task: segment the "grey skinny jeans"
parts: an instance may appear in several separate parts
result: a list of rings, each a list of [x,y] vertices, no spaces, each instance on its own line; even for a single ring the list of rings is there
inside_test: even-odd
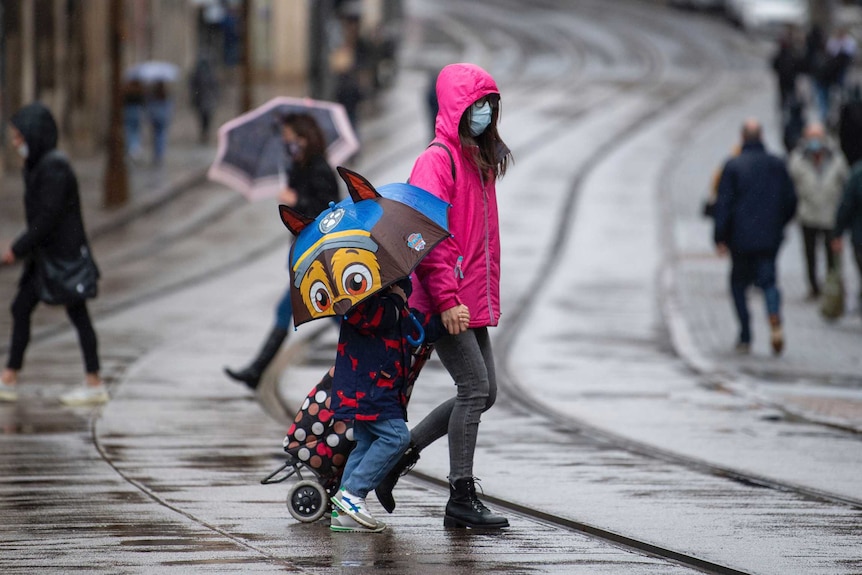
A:
[[[487,328],[470,329],[457,335],[446,335],[435,343],[435,349],[440,359],[453,379],[457,388],[456,396],[439,405],[411,430],[411,441],[421,450],[448,433],[450,461],[449,481],[473,477],[473,460],[481,414],[495,403],[497,391],[493,354]]]

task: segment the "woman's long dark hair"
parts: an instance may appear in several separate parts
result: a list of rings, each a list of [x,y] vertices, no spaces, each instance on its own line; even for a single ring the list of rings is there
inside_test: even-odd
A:
[[[459,123],[458,131],[462,146],[469,146],[475,142],[478,148],[478,154],[475,155],[474,160],[481,173],[486,174],[491,171],[496,179],[505,175],[509,164],[513,159],[512,153],[502,140],[497,129],[498,120],[501,112],[501,102],[498,94],[490,94],[489,99],[492,106],[492,117],[490,125],[478,136],[471,136],[470,127],[472,111],[472,105],[464,112]]]
[[[301,158],[297,160],[301,165],[306,165],[314,158],[320,156],[324,156],[326,151],[326,143],[325,138],[317,122],[311,115],[304,113],[288,113],[282,117],[282,126],[288,126],[295,132],[298,137],[305,139],[307,143]]]

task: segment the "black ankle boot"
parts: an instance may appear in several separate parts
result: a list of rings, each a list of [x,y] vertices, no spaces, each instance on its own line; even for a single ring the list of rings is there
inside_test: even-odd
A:
[[[241,370],[235,371],[227,367],[224,368],[225,373],[231,378],[237,381],[244,383],[252,390],[256,389],[263,373],[279,350],[283,342],[287,336],[287,330],[279,327],[274,327],[269,334],[257,357],[247,366]]]
[[[419,459],[419,455],[420,451],[416,445],[411,442],[400,459],[397,463],[377,486],[375,493],[379,502],[388,513],[392,513],[396,507],[396,503],[392,494],[393,489],[400,477],[408,472],[416,463]]]
[[[450,483],[450,498],[447,504],[444,522],[444,527],[457,527],[494,529],[508,527],[509,523],[507,519],[490,511],[477,497],[473,478],[462,478]]]

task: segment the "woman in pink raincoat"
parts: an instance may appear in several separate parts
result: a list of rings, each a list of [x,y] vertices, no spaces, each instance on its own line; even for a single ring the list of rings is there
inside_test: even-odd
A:
[[[495,182],[504,175],[512,157],[497,131],[500,108],[500,94],[493,77],[479,66],[463,63],[446,66],[438,76],[436,88],[439,105],[434,142],[417,158],[409,182],[451,203],[449,220],[452,236],[429,253],[416,270],[411,305],[426,313],[439,314],[448,333],[435,344],[438,355],[457,386],[457,396],[440,405],[411,431],[411,444],[399,463],[376,489],[377,497],[389,513],[396,507],[391,492],[399,476],[418,460],[421,449],[448,433],[450,460],[450,498],[446,508],[444,526],[494,528],[508,527],[507,519],[490,511],[477,497],[474,483],[473,458],[481,414],[492,406],[496,398],[495,368],[488,327],[497,325],[500,315],[499,300],[500,244]],[[467,329],[458,324],[458,312],[467,307],[471,320]]]

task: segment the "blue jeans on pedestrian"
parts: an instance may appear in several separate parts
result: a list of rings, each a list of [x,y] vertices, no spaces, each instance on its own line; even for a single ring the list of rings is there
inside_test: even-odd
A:
[[[289,331],[292,317],[291,292],[290,285],[288,285],[283,295],[276,306],[275,325],[280,328],[287,330]]]
[[[129,156],[136,157],[141,153],[141,128],[144,112],[144,106],[141,104],[125,104],[123,110],[123,114],[126,144],[126,151]]]
[[[404,420],[400,419],[388,419],[376,421],[355,420],[353,430],[356,445],[348,458],[342,477],[342,487],[354,495],[365,498],[370,491],[374,490],[398,461],[409,445],[410,433]]]
[[[776,253],[733,253],[730,285],[736,311],[740,326],[739,343],[751,343],[750,318],[747,305],[746,296],[747,290],[752,284],[762,290],[764,297],[768,316],[780,317],[780,293],[777,286]]]

